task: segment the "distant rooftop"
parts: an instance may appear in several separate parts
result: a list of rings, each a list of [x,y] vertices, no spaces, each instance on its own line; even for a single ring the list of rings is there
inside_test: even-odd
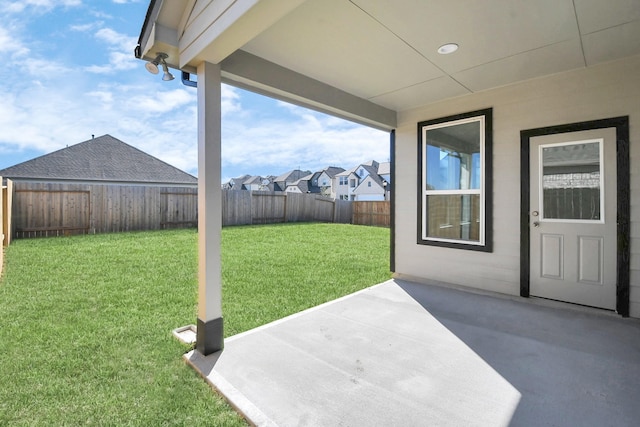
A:
[[[56,151],[1,170],[0,175],[5,178],[13,178],[54,180],[97,181],[184,184],[197,184],[197,178],[107,134]]]

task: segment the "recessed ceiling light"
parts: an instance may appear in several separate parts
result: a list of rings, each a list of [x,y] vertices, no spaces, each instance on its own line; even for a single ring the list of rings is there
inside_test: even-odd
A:
[[[449,54],[454,52],[458,50],[458,44],[454,43],[448,43],[439,47],[437,51],[440,54]]]

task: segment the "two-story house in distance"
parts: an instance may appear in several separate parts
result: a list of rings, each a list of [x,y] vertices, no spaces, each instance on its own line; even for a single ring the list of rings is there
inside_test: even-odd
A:
[[[376,201],[389,200],[388,194],[390,189],[390,184],[389,163],[379,163],[374,160],[369,161],[337,174],[334,178],[334,186],[336,189],[336,199],[342,200],[361,201]],[[380,176],[380,172],[385,173]]]

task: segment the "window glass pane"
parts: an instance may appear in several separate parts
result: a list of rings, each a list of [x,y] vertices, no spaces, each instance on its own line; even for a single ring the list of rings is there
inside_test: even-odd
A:
[[[471,195],[431,195],[427,196],[427,211],[428,237],[433,238],[451,239],[471,241],[479,241],[480,237],[480,196],[476,194]]]
[[[600,180],[600,142],[595,142],[582,143],[542,147],[542,157],[543,171],[542,178],[543,200],[543,218],[556,219],[600,220],[600,212],[601,189]]]
[[[466,123],[426,130],[426,190],[455,190],[480,189],[481,182],[480,121]]]

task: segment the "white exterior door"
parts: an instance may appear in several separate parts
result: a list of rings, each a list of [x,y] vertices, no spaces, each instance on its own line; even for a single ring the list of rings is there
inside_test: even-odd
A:
[[[616,132],[613,128],[531,137],[530,154],[530,281],[530,295],[612,310],[616,309],[616,286],[617,240]]]

